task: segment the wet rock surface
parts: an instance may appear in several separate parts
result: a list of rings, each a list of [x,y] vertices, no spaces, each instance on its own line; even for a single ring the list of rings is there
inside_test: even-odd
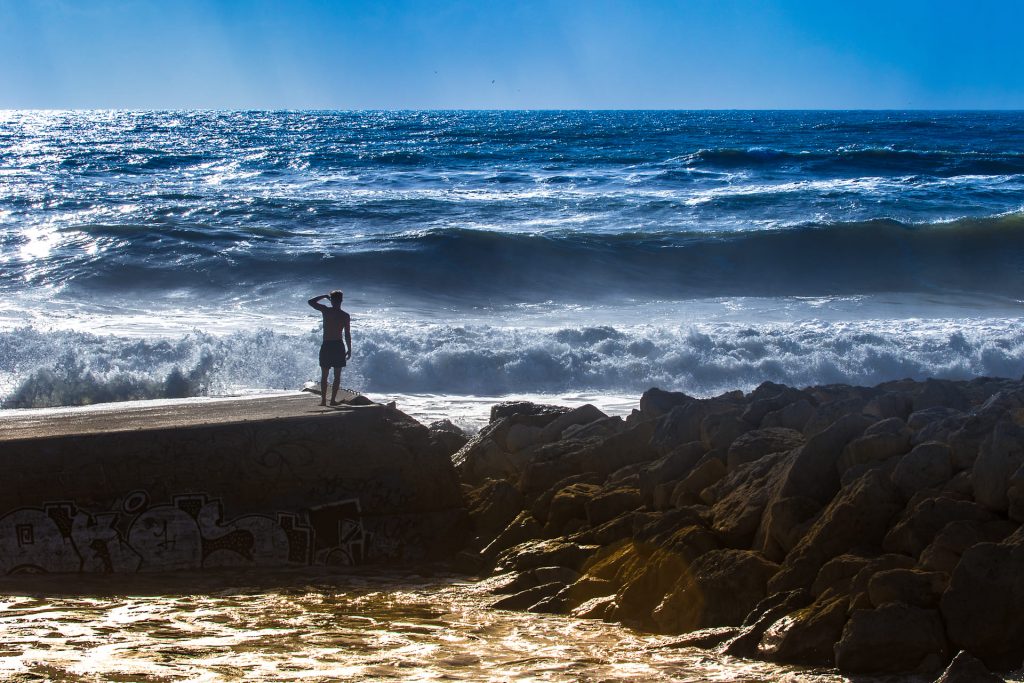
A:
[[[496,607],[601,619],[651,631],[680,635],[679,646],[715,647],[727,655],[829,667],[851,674],[911,674],[949,681],[999,679],[991,674],[1024,664],[1024,474],[1024,383],[981,377],[970,382],[901,380],[871,388],[834,385],[798,389],[766,382],[750,393],[730,392],[710,399],[651,389],[626,421],[607,417],[591,406],[572,410],[521,403],[496,406],[491,423],[454,456],[477,533],[470,550],[495,584]]]

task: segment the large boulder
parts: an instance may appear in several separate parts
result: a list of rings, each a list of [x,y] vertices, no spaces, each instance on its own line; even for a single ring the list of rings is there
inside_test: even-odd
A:
[[[840,637],[847,620],[848,600],[845,596],[822,600],[780,618],[767,628],[757,648],[758,655],[770,660],[814,665],[831,666],[834,659],[833,648]]]
[[[953,477],[952,451],[947,444],[935,442],[927,442],[915,446],[907,455],[900,459],[892,474],[892,479],[904,498],[910,498],[919,491],[940,487]]]
[[[980,543],[999,543],[1015,532],[1019,525],[1002,519],[992,519],[984,520],[968,519],[949,522],[937,533],[927,547],[920,553],[920,566],[926,570],[952,573],[966,550]]]
[[[888,673],[939,670],[948,658],[948,649],[942,620],[936,610],[928,610],[897,603],[889,603],[875,610],[854,609],[835,648],[835,664],[842,672],[857,673]]]
[[[1009,421],[1003,421],[996,425],[990,439],[984,443],[974,463],[972,480],[975,500],[985,506],[1000,512],[1007,512],[1009,508],[1009,499],[1007,494],[1011,477],[1024,463],[1024,429]]]
[[[795,456],[784,452],[771,454],[744,465],[704,490],[705,497],[713,504],[711,512],[713,528],[727,546],[739,548],[750,548],[755,540],[755,535],[761,526],[763,515],[766,507],[780,486],[787,467]]]
[[[519,491],[506,480],[490,480],[471,493],[467,500],[470,516],[478,536],[484,546],[492,540],[512,522],[523,508],[523,498]]]
[[[608,417],[607,415],[591,404],[585,404],[560,415],[543,427],[538,434],[537,440],[545,443],[557,440],[562,437],[563,433],[571,427],[585,425]]]
[[[639,487],[641,496],[646,504],[653,504],[655,491],[660,486],[671,483],[676,482],[686,476],[705,454],[706,450],[702,442],[694,441],[689,443],[680,445],[661,458],[645,466],[639,473]]]
[[[683,480],[677,483],[673,490],[671,498],[673,505],[681,508],[701,501],[700,495],[703,490],[716,483],[726,475],[726,467],[723,461],[717,457],[705,457],[690,472]]]
[[[640,413],[647,419],[659,418],[668,413],[675,407],[688,404],[698,400],[680,392],[669,392],[655,387],[644,392],[640,398],[639,407]]]
[[[791,429],[781,428],[767,428],[750,431],[737,437],[728,448],[726,462],[729,471],[733,471],[741,465],[755,461],[769,454],[788,451],[803,445],[805,438],[800,432]]]
[[[597,526],[610,521],[622,514],[635,510],[642,505],[640,494],[638,489],[631,487],[621,487],[606,491],[601,491],[585,504],[586,519],[591,526]]]
[[[952,661],[935,683],[1004,683],[1004,679],[994,674],[980,661],[965,651],[961,650]]]
[[[876,423],[868,427],[863,435],[850,441],[845,447],[837,463],[840,474],[854,466],[882,462],[894,456],[906,453],[910,448],[912,431],[900,418],[894,417]]]
[[[784,407],[766,414],[760,422],[759,427],[764,428],[778,427],[796,430],[806,434],[805,427],[815,414],[815,409],[812,403],[807,399],[801,399]]]
[[[571,520],[587,521],[586,505],[601,492],[601,487],[595,484],[579,482],[567,485],[558,491],[552,498],[547,512],[545,529],[551,536],[558,536]]]
[[[875,471],[871,471],[843,490],[829,504],[807,534],[786,558],[779,573],[773,579],[771,588],[773,592],[810,586],[824,563],[834,557],[857,547],[879,546],[891,520],[901,507],[898,495],[890,481]]]
[[[871,418],[858,414],[849,414],[841,417],[825,430],[810,437],[804,446],[798,449],[796,458],[790,468],[780,493],[780,497],[798,496],[813,498],[824,504],[831,500],[840,487],[840,478],[836,463],[846,444],[861,435],[872,422]]]
[[[779,567],[754,551],[744,550],[712,550],[698,557],[682,575],[654,611],[653,618],[663,632],[675,633],[715,626],[740,625],[747,614],[766,596],[767,582]]]
[[[883,542],[883,548],[889,552],[901,553],[917,558],[943,528],[951,522],[963,520],[984,522],[994,518],[993,514],[981,506],[966,500],[960,500],[940,495],[934,495],[921,498],[911,503],[899,520],[886,535]]]
[[[948,583],[950,576],[941,572],[932,572],[909,569],[892,569],[874,574],[868,583],[868,595],[873,606],[878,607],[888,603],[897,602],[927,609],[938,608],[940,598]]]
[[[1024,610],[1024,545],[1010,544],[981,543],[965,551],[952,575],[949,586],[941,598],[941,609],[950,641],[957,649],[964,649],[983,660],[991,669],[1002,670],[1019,667],[1024,661],[1024,619],[1020,618]]]

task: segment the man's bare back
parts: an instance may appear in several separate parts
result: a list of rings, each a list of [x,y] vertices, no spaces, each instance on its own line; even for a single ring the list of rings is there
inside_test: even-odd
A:
[[[319,363],[321,367],[321,405],[326,405],[326,388],[330,368],[334,367],[334,379],[332,389],[331,405],[337,405],[337,396],[340,386],[341,371],[351,357],[352,347],[349,314],[340,308],[343,297],[342,291],[335,290],[328,294],[315,297],[307,301],[309,305],[322,313],[323,319],[323,341],[319,355]],[[319,302],[323,299],[330,299],[332,305],[329,307]]]

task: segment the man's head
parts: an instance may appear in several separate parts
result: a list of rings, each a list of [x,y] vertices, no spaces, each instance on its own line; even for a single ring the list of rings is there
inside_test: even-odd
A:
[[[343,300],[343,292],[339,290],[335,290],[329,293],[330,299],[332,304],[335,308],[340,307]]]

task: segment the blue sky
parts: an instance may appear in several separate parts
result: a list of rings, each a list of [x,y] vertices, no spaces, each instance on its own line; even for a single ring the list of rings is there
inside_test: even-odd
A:
[[[514,108],[1024,108],[1024,50],[1019,49],[1024,1],[961,0],[799,0],[470,1],[184,0],[0,0],[0,108]]]

